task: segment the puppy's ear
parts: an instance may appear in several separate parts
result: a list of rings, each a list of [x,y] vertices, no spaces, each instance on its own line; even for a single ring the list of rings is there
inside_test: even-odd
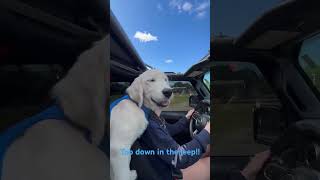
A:
[[[74,64],[65,77],[54,86],[51,92],[53,98],[57,100],[62,108],[65,114],[71,121],[80,126],[90,130],[92,141],[96,144],[100,144],[101,140],[108,128],[105,128],[106,124],[106,110],[107,88],[108,65],[107,60],[108,62],[110,54],[109,41],[109,34],[106,37],[96,43],[89,49],[85,51],[78,57],[78,61]]]
[[[138,103],[138,106],[141,107],[143,103],[143,90],[142,81],[141,77],[137,77],[127,89],[126,91],[132,100],[133,100]]]

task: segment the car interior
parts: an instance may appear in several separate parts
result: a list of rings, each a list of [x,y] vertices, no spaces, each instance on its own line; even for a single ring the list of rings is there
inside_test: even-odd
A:
[[[294,0],[292,1],[285,1],[278,6],[266,12],[254,22],[238,37],[214,37],[211,43],[211,56],[213,63],[213,102],[211,106],[213,113],[213,123],[216,130],[213,136],[214,142],[213,146],[216,150],[211,157],[211,170],[213,179],[227,179],[230,171],[243,169],[252,156],[256,153],[270,148],[272,153],[270,161],[266,162],[256,179],[319,179],[319,131],[320,105],[316,79],[310,78],[310,72],[305,66],[316,67],[319,56],[311,55],[308,50],[312,48],[317,48],[319,53],[318,35],[320,28],[319,23],[320,19],[319,12],[315,7],[319,7],[319,1],[308,1]],[[241,140],[243,146],[227,145],[223,137],[226,133],[230,137],[235,136],[234,140]],[[248,138],[237,137],[235,132],[246,132],[241,135]],[[224,112],[229,112],[233,116],[220,115]],[[222,121],[234,123],[228,125]],[[249,119],[243,123],[241,119]],[[234,111],[235,107],[239,107],[242,107]],[[242,127],[245,123],[248,127]],[[250,92],[250,94],[243,93]]]
[[[226,179],[230,171],[243,168],[255,153],[268,148],[272,149],[272,157],[260,172],[259,179],[279,179],[284,178],[319,179],[320,163],[320,100],[318,77],[316,71],[320,58],[308,53],[309,49],[319,42],[320,20],[319,2],[315,0],[290,0],[282,3],[261,16],[238,37],[214,37],[211,41],[211,52],[200,61],[183,74],[167,73],[171,81],[189,82],[194,90],[187,100],[187,105],[203,111],[202,114],[211,113],[212,123],[217,130],[212,136],[213,141],[211,155],[211,174],[213,179]],[[108,23],[109,7],[108,1],[97,0],[91,1],[58,0],[54,1],[46,0],[8,0],[0,2],[0,87],[0,132],[15,123],[38,112],[52,103],[48,93],[53,85],[62,78],[75,61],[78,55],[95,41],[110,32],[111,59],[110,63],[111,97],[117,98],[125,93],[125,89],[135,77],[149,68],[141,59],[113,14],[110,13],[110,28]],[[247,115],[242,117],[249,119],[242,125],[248,125],[239,131],[233,126],[223,124],[223,121],[237,123],[236,119],[220,115],[224,113],[233,114],[238,113],[227,109],[244,103],[249,104],[245,110]],[[131,166],[139,172],[150,173],[145,176],[156,176],[157,171],[151,169],[145,156],[133,156]],[[230,132],[246,132],[246,139],[240,142],[246,147],[220,146],[227,139],[220,139],[226,134],[236,136]],[[169,123],[173,123],[187,113],[186,109],[173,110],[167,109],[161,114]],[[190,140],[192,134],[188,131],[174,138],[181,144]],[[203,78],[211,67],[210,87],[212,94],[203,82]],[[139,148],[139,144],[135,143],[133,148]]]
[[[206,73],[208,73],[211,65],[210,56],[206,55],[198,63],[194,65],[184,74],[177,74],[173,72],[166,72],[170,82],[174,87],[174,93],[179,93],[177,98],[184,102],[177,102],[178,105],[174,107],[167,107],[160,115],[169,123],[176,123],[181,117],[185,116],[189,109],[194,108],[199,112],[199,116],[195,117],[197,120],[191,123],[192,125],[191,130],[183,132],[173,137],[179,144],[183,144],[191,140],[193,131],[201,130],[210,117],[209,115],[210,111],[210,92],[204,83],[203,79]],[[111,48],[110,78],[111,82],[110,95],[110,102],[124,95],[126,89],[134,79],[140,74],[151,67],[145,64],[138,54],[126,35],[116,18],[112,13],[111,18],[111,40],[110,44]],[[132,169],[136,169],[139,177],[149,178],[156,177],[158,172],[148,166],[149,162],[146,156],[138,156],[132,155],[131,165]],[[131,149],[138,149],[140,146],[138,141],[136,141]],[[201,126],[197,127],[195,122],[204,122]],[[176,176],[180,178],[181,172],[177,172]],[[182,90],[184,96],[179,94]],[[185,94],[191,93],[193,95],[185,95]],[[189,91],[187,93],[183,91]]]

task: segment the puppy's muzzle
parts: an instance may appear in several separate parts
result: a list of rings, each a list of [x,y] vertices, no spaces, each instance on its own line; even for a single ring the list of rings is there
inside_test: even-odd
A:
[[[166,88],[162,90],[162,92],[165,97],[170,98],[172,94],[173,93],[171,88]]]

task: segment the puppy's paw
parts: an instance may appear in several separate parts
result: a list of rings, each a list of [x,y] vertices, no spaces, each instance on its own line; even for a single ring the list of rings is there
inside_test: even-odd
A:
[[[130,180],[136,180],[137,178],[137,174],[136,170],[131,170],[130,173]]]

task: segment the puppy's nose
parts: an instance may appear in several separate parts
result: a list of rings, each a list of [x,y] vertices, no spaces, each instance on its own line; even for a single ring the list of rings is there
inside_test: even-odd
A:
[[[170,88],[165,88],[165,90],[164,88],[162,92],[165,97],[170,98],[170,97],[172,94],[172,89]]]

